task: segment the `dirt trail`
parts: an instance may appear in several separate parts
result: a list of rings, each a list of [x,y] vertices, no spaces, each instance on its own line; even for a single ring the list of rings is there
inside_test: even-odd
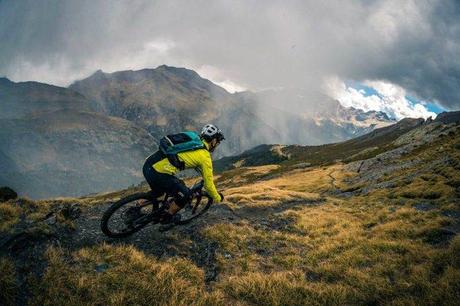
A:
[[[340,191],[340,188],[336,185],[335,181],[336,183],[336,179],[332,174],[337,171],[334,169],[331,170],[331,171],[327,173],[327,176],[331,179],[330,184],[334,192],[335,191]]]
[[[158,225],[149,225],[140,231],[128,237],[120,239],[107,238],[100,230],[100,218],[110,204],[98,205],[85,209],[79,218],[75,220],[75,230],[60,237],[61,245],[71,250],[103,243],[116,244],[130,244],[148,254],[160,258],[166,258],[174,256],[183,256],[189,258],[198,266],[204,269],[207,282],[212,281],[216,278],[218,273],[214,258],[218,245],[213,241],[208,240],[202,233],[201,229],[214,224],[225,223],[239,224],[243,222],[260,225],[269,230],[278,230],[285,220],[278,220],[276,214],[289,209],[294,209],[308,205],[315,205],[323,203],[323,199],[318,200],[282,203],[274,207],[249,207],[245,206],[238,209],[234,209],[224,202],[211,206],[210,210],[203,216],[186,225],[176,226],[170,230],[162,233],[158,231]]]
[[[326,176],[327,176],[329,180],[328,185],[329,183],[330,188],[321,192],[320,191],[320,195],[323,197],[332,196],[339,196],[343,193],[339,186],[336,183],[337,179],[335,178],[333,174],[338,171],[337,169],[333,168],[331,168],[331,169],[327,171]]]

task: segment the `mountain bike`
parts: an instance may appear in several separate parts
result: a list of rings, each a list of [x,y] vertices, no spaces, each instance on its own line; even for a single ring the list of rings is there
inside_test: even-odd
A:
[[[126,237],[140,230],[150,223],[155,224],[159,223],[162,215],[168,208],[170,203],[174,201],[174,197],[166,193],[163,197],[155,198],[153,191],[146,192],[133,194],[121,199],[110,206],[104,214],[101,220],[101,229],[104,234],[112,238],[121,238]],[[201,216],[209,209],[213,202],[212,198],[203,190],[204,181],[202,180],[190,188],[192,194],[191,201],[182,209],[177,213],[181,215],[181,219],[167,226],[160,227],[160,231],[168,230],[176,225],[184,225]]]

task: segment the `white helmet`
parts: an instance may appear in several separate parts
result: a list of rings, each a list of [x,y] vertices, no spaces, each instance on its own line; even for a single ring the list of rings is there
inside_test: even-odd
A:
[[[217,139],[218,143],[219,142],[225,139],[223,134],[221,130],[216,126],[212,124],[206,124],[202,129],[201,134],[200,132],[200,137],[206,140],[206,141],[210,141],[213,139]]]

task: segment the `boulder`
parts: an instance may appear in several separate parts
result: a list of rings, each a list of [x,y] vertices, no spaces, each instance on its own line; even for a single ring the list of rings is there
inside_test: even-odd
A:
[[[16,192],[12,189],[8,187],[4,186],[5,187],[0,187],[0,202],[4,202],[9,200],[12,199],[16,199],[18,196]]]

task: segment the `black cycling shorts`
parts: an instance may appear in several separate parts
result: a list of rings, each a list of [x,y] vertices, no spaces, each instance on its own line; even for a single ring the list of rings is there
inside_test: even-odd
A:
[[[175,176],[158,172],[151,166],[165,157],[160,150],[149,157],[144,164],[143,169],[143,174],[150,187],[154,193],[155,197],[159,197],[166,193],[172,195],[176,200],[176,204],[181,207],[183,207],[189,202],[191,197],[191,193],[190,189],[186,186],[184,182]]]

